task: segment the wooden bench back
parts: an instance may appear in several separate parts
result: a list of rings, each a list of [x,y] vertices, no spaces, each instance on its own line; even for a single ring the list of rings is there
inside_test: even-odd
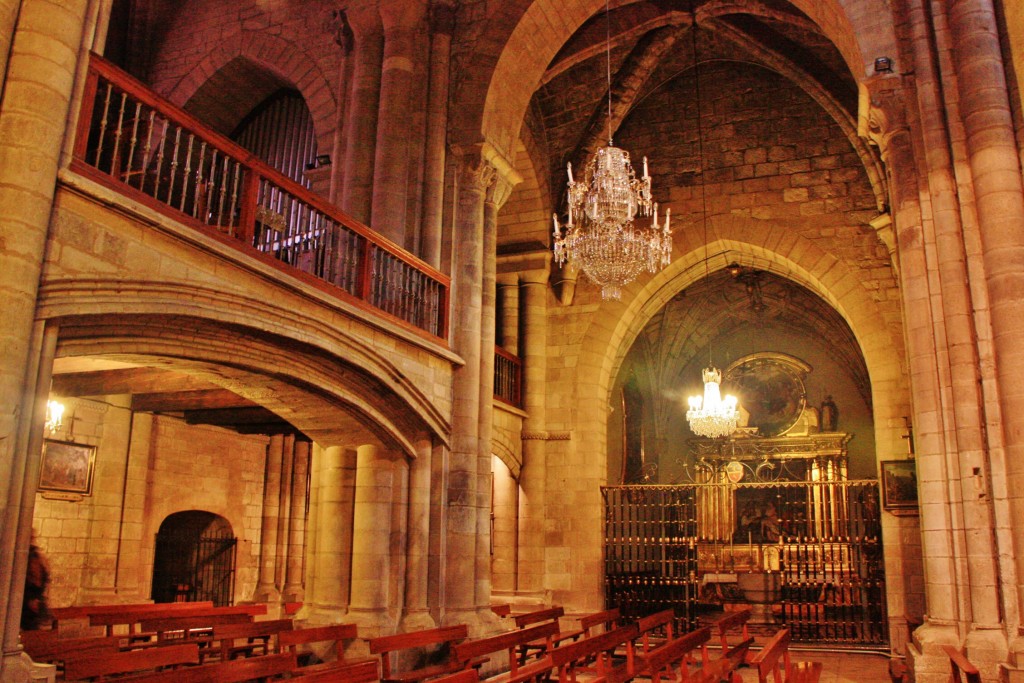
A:
[[[200,630],[207,631],[213,627],[234,624],[245,624],[252,623],[252,617],[246,614],[208,614],[204,615],[193,615],[177,617],[166,617],[141,621],[141,628],[143,632],[156,634],[158,640],[163,640],[175,637],[189,637],[195,631]]]
[[[106,611],[90,615],[90,626],[101,626],[137,623],[167,618],[182,618],[218,615],[243,615],[251,617],[267,614],[267,608],[265,604],[243,605],[220,607],[193,606],[189,603],[173,603],[191,605],[187,608],[166,609],[163,605],[156,606],[151,605],[146,609],[134,609],[126,612]]]
[[[336,642],[358,638],[356,624],[335,624],[325,626],[286,630],[279,633],[279,641],[282,648],[291,648],[294,653],[298,645],[330,641]]]
[[[641,652],[648,653],[654,646],[653,638],[659,631],[663,631],[665,641],[673,640],[675,614],[674,609],[670,608],[641,618],[637,622],[641,640]]]
[[[514,616],[513,618],[517,628],[523,628],[530,625],[545,621],[557,620],[564,616],[564,608],[560,606],[556,606]]]
[[[449,643],[453,645],[458,642],[464,640],[468,637],[468,627],[464,624],[379,637],[368,640],[370,654],[381,654],[381,679],[391,678],[391,670],[390,653],[409,649]]]
[[[730,632],[740,628],[740,636],[745,642],[749,637],[748,628],[747,623],[751,616],[751,610],[747,608],[740,610],[730,612],[716,622],[715,621],[714,627],[722,645],[723,653],[729,649],[728,636]]]
[[[156,647],[80,658],[68,659],[65,663],[65,681],[89,679],[101,680],[106,676],[136,672],[184,664],[198,664],[199,660],[198,644],[193,643],[161,647]]]
[[[609,631],[614,629],[618,624],[620,620],[620,613],[618,608],[607,610],[587,615],[580,618],[580,627],[585,638],[594,635],[590,632],[598,626],[604,626],[603,631]]]
[[[961,673],[965,676],[967,683],[981,683],[981,677],[977,668],[955,647],[948,645],[942,645],[943,649],[949,658],[951,670],[953,677],[954,683],[962,683]]]
[[[308,673],[304,672],[299,679],[303,683],[373,683],[379,680],[378,664],[376,659],[349,665],[343,665],[333,668]],[[435,679],[432,683],[441,679]]]
[[[42,630],[40,631],[26,631],[21,634],[21,640],[25,651],[35,662],[61,662],[70,657],[78,657],[114,653],[120,651],[120,644],[121,638],[117,636],[70,638],[59,638],[56,630]]]
[[[791,638],[789,629],[782,629],[773,636],[759,653],[751,659],[751,665],[758,669],[759,683],[767,683],[769,674],[773,676],[774,683],[782,683],[782,672],[790,670],[790,657],[788,648]]]
[[[684,672],[686,665],[682,663],[691,652],[704,646],[711,638],[711,628],[705,627],[670,640],[663,644],[638,657],[639,661],[636,668],[638,674],[642,673],[651,677],[653,683],[659,683],[664,673],[681,666]]]
[[[559,668],[559,679],[563,682],[574,678],[574,668],[596,659],[595,672],[597,676],[603,678],[609,674],[611,654],[619,647],[626,645],[626,657],[625,668],[632,673],[634,666],[633,642],[638,636],[638,626],[635,623],[551,649],[549,655],[553,666]]]
[[[511,613],[511,604],[498,604],[496,605],[491,605],[490,608],[492,612],[496,615],[500,617],[508,617]]]
[[[199,602],[145,603],[94,605],[84,605],[50,609],[50,613],[56,621],[88,618],[94,614],[128,614],[135,611],[145,611],[160,610],[167,612],[200,608],[214,608],[213,601],[203,601]]]
[[[236,624],[214,625],[213,630],[213,641],[220,643],[222,661],[228,660],[232,654],[231,650],[234,646],[234,641],[240,639],[249,640],[259,638],[266,639],[265,644],[259,645],[265,655],[278,650],[279,644],[272,646],[270,642],[274,637],[293,628],[293,623],[291,619],[280,619]]]
[[[283,653],[240,659],[195,667],[188,667],[130,678],[131,683],[239,683],[256,680],[284,677],[291,673],[296,667],[295,656],[289,653]],[[302,677],[303,682],[307,681],[306,677]]]
[[[550,639],[557,634],[559,630],[558,624],[552,621],[535,626],[503,633],[493,636],[465,641],[454,645],[454,658],[465,664],[489,654],[503,650],[507,650],[509,655],[510,671],[513,676],[517,673],[519,666],[515,652],[520,645],[544,638],[550,646]]]

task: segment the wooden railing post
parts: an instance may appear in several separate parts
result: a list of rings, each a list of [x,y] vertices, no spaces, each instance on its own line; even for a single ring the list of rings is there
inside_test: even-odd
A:
[[[239,224],[237,228],[237,238],[250,246],[255,246],[255,227],[260,176],[258,172],[254,169],[246,167],[245,171],[246,175],[244,181],[240,202]]]

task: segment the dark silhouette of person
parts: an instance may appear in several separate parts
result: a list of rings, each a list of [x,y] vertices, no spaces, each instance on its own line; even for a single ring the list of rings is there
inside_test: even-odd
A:
[[[21,630],[38,630],[48,621],[49,613],[46,598],[46,591],[49,581],[49,569],[41,550],[34,542],[30,545],[21,616]]]

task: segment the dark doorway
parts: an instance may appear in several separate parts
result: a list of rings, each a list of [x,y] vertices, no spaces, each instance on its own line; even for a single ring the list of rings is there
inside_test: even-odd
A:
[[[232,605],[236,547],[237,541],[227,520],[213,513],[194,510],[170,514],[162,523],[156,537],[152,591],[151,596],[154,602],[212,601],[216,607]]]

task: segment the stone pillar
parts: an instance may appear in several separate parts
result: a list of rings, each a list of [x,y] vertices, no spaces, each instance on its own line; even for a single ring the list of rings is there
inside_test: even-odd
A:
[[[416,444],[416,457],[411,461],[409,469],[406,566],[405,575],[405,607],[400,629],[405,632],[432,628],[437,625],[429,612],[428,594],[429,590],[429,557],[431,502],[432,442],[429,437],[425,437]]]
[[[334,137],[331,154],[331,162],[328,198],[331,203],[338,205],[344,181],[345,161],[348,147],[344,127],[351,108],[351,103],[348,94],[352,88],[354,36],[345,9],[334,10],[333,18],[334,40],[339,49],[339,62],[337,75],[335,125]]]
[[[304,598],[303,583],[307,495],[307,485],[309,473],[310,451],[310,441],[298,440],[294,442],[289,523],[287,530],[285,572],[283,594],[283,600],[287,602],[302,602]]]
[[[381,3],[380,8],[384,31],[384,52],[380,82],[380,90],[373,186],[372,228],[406,249],[411,247],[406,222],[409,191],[410,128],[402,124],[410,119],[410,94],[414,86],[413,73],[416,57],[416,37],[423,20],[423,4],[394,0]]]
[[[374,637],[392,632],[394,624],[390,622],[388,612],[392,582],[392,512],[394,500],[395,469],[391,454],[378,446],[366,444],[358,447],[357,456],[353,529],[350,616],[360,625],[360,635]]]
[[[263,502],[260,554],[260,574],[253,600],[260,602],[274,602],[280,599],[279,587],[276,582],[277,576],[277,562],[280,512],[280,501],[284,437],[280,435],[273,435],[267,447]]]
[[[510,353],[519,355],[519,283],[517,274],[498,275],[497,286],[497,298],[500,309],[500,320],[498,326],[498,345]]]
[[[54,193],[58,163],[66,129],[76,66],[80,57],[88,3],[84,0],[25,0],[20,3],[0,3],[0,40],[6,60],[4,95],[0,108],[0,252],[4,265],[0,281],[5,293],[2,306],[3,328],[0,335],[0,501],[6,523],[0,531],[0,594],[20,597],[30,535],[36,480],[30,476],[38,466],[38,450],[31,450],[32,419],[36,385],[42,327],[34,322],[39,280]],[[20,618],[20,599],[11,599],[3,613],[4,658],[0,668],[0,681],[12,678],[20,660],[17,643]],[[29,519],[16,523],[26,511]]]
[[[285,580],[289,548],[289,536],[291,505],[292,482],[294,462],[295,436],[287,433],[283,438],[281,453],[281,473],[278,496],[277,545],[277,550],[275,558],[275,585],[282,593]]]
[[[931,288],[925,230],[912,139],[903,113],[905,109],[901,94],[891,90],[881,90],[882,83],[876,83],[871,103],[875,136],[888,171],[894,222],[900,247],[900,276],[904,302],[904,320],[913,402],[913,415],[927,612],[926,623],[915,631],[910,653],[919,680],[935,670],[941,650],[940,644],[957,642],[957,624],[967,607],[958,586],[963,585],[951,531],[954,527],[948,482],[959,475],[955,459],[949,460],[938,360],[940,356],[935,335],[936,324]],[[944,664],[941,671],[948,672],[948,664]]]
[[[986,480],[987,472],[981,472],[970,495],[980,498],[1005,491],[1009,508],[1008,518],[996,526],[997,538],[1001,539],[1000,555],[1015,558],[1015,564],[1005,567],[1007,589],[1015,592],[1005,615],[993,615],[994,620],[1005,617],[1015,640],[1013,647],[1018,665],[1024,664],[1024,640],[1018,634],[1024,597],[1024,535],[1020,530],[1024,515],[1024,389],[1019,370],[1024,360],[1024,301],[1019,293],[1024,290],[1024,228],[1024,202],[1019,151],[1016,143],[1007,89],[995,10],[991,0],[962,0],[949,4],[949,27],[954,48],[952,54],[978,221],[981,229],[981,244],[990,309],[1000,422],[989,426],[992,431],[1000,429],[1005,448],[998,463],[993,464],[991,480]]]
[[[451,41],[455,23],[455,9],[452,0],[435,0],[431,3],[429,16],[431,36],[429,65],[430,79],[428,89],[424,182],[424,199],[420,253],[421,258],[435,268],[441,268],[442,227],[446,157],[446,142],[449,89]]]
[[[348,10],[352,29],[355,37],[354,76],[348,98],[350,103],[345,133],[346,144],[344,164],[344,187],[341,193],[341,208],[362,223],[369,225],[372,219],[371,211],[373,195],[374,164],[383,41],[382,32],[375,7],[369,6],[364,8],[353,7]]]
[[[970,614],[964,614],[967,647],[978,666],[987,661],[992,668],[1006,658],[1008,644],[1002,625],[997,544],[991,530],[996,527],[990,484],[979,493],[976,482],[989,480],[993,469],[990,453],[999,452],[995,462],[1002,463],[1000,440],[992,443],[987,437],[983,396],[979,389],[983,382],[979,342],[989,337],[987,328],[977,326],[974,311],[988,309],[984,288],[974,295],[969,285],[967,243],[978,243],[977,223],[969,221],[973,234],[967,236],[968,218],[973,219],[972,206],[961,207],[953,168],[950,122],[955,121],[956,99],[944,97],[939,81],[939,65],[935,63],[930,33],[938,27],[921,0],[912,0],[910,14],[913,43],[915,81],[923,143],[921,153],[931,201],[931,221],[924,224],[924,230],[934,229],[934,266],[941,288],[942,328],[947,350],[944,382],[948,382],[947,432],[956,449],[947,457],[951,462],[950,472],[959,482],[954,533],[960,534],[969,584],[962,587],[970,602]],[[945,32],[936,32],[937,39],[944,40]]]
[[[494,499],[494,513],[492,577],[493,593],[510,599],[516,589],[516,570],[518,559],[518,484],[511,470],[493,455]]]
[[[523,428],[523,466],[520,474],[519,529],[517,592],[529,596],[540,597],[544,586],[545,556],[545,478],[546,426],[547,286],[548,272],[531,272],[525,274],[521,285],[522,313],[523,403],[527,414]]]
[[[480,513],[478,487],[481,356],[485,195],[495,176],[495,169],[477,155],[468,153],[463,161],[457,208],[456,236],[457,252],[454,262],[457,266],[453,272],[452,347],[463,359],[464,365],[455,370],[453,381],[452,449],[448,474],[445,584],[445,612],[442,623],[467,623],[475,607],[475,585],[477,521]]]
[[[152,449],[153,413],[132,413],[128,459],[126,471],[127,478],[123,495],[117,574],[115,580],[116,591],[122,600],[129,602],[142,602],[151,596],[142,594],[142,586],[148,585],[148,576],[144,575],[142,532],[145,518],[150,457]]]
[[[319,485],[316,514],[315,591],[312,597],[312,611],[315,615],[315,621],[326,623],[337,620],[346,611],[349,601],[349,583],[351,563],[352,531],[352,466],[350,453],[337,446],[319,449],[316,459],[320,468],[318,473]]]

